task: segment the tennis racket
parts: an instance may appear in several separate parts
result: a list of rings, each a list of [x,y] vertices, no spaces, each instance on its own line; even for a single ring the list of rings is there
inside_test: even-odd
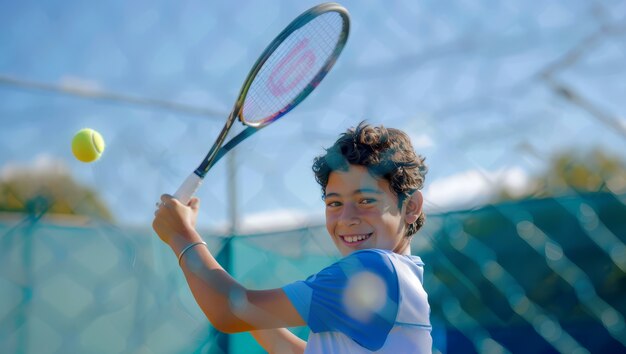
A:
[[[173,196],[186,205],[202,183],[203,179],[213,165],[232,149],[248,137],[282,117],[305,99],[318,85],[333,66],[346,43],[349,32],[349,15],[346,9],[335,3],[324,3],[310,9],[296,18],[274,39],[257,60],[247,76],[232,110],[223,128],[206,156],[198,167],[186,179]],[[224,145],[224,141],[236,118],[247,127]]]

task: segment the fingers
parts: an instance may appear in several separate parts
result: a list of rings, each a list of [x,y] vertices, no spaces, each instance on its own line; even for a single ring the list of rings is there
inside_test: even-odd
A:
[[[198,210],[200,205],[200,201],[199,198],[195,197],[192,197],[188,204],[189,207],[194,210]]]
[[[157,207],[158,209],[162,207],[170,208],[175,207],[180,204],[181,205],[179,201],[171,195],[167,194],[163,194],[160,198],[161,202],[157,202]]]
[[[158,202],[154,205],[157,207],[157,211],[162,207],[168,208],[172,208],[184,205],[181,202],[171,195],[167,194],[163,194],[160,198],[160,202]],[[198,197],[192,197],[187,205],[187,206],[196,211],[199,209],[200,201]]]
[[[162,194],[164,195],[161,195],[160,199],[162,203],[163,204],[167,204],[167,202],[168,202],[175,199],[172,195],[166,194]]]
[[[173,208],[184,205],[181,202],[171,195],[167,194],[163,194],[160,198],[160,202],[156,202],[157,211],[161,209],[161,207],[169,208]],[[187,205],[189,207],[195,211],[199,209],[200,204],[200,200],[196,197],[192,197]],[[155,214],[156,216],[156,211]]]

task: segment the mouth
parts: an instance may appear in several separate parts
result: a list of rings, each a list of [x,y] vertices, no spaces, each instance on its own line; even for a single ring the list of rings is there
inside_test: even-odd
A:
[[[344,242],[345,243],[351,245],[356,245],[361,243],[368,239],[372,236],[372,233],[368,233],[366,234],[357,234],[343,235],[339,235],[339,236]]]

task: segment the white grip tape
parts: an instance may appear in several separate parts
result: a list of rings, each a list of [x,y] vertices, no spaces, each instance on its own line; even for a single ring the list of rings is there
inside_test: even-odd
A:
[[[202,183],[203,179],[196,174],[192,172],[186,179],[176,192],[175,191],[174,197],[179,200],[182,204],[186,205]]]

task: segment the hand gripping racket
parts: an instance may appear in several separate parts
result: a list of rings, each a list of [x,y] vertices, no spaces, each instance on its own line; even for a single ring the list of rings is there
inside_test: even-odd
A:
[[[310,9],[293,20],[269,45],[258,59],[250,71],[242,87],[238,98],[222,130],[206,156],[196,170],[189,175],[173,196],[186,205],[201,184],[203,179],[213,165],[243,140],[282,117],[305,99],[319,84],[335,63],[347,40],[349,32],[349,15],[346,9],[336,3],[324,3]],[[223,146],[225,139],[236,118],[247,127]]]

